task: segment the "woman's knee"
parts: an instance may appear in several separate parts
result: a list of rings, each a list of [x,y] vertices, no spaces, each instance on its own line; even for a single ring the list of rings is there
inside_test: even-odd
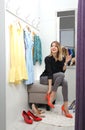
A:
[[[63,72],[61,72],[53,74],[53,78],[55,79],[59,77],[63,79],[64,79],[65,76]]]
[[[64,79],[65,75],[63,72],[60,72],[59,75],[61,77]]]
[[[40,79],[40,84],[48,85],[48,77],[46,76],[41,76]]]
[[[58,76],[58,80],[59,78],[61,82],[63,81],[65,76],[64,73],[60,72]]]

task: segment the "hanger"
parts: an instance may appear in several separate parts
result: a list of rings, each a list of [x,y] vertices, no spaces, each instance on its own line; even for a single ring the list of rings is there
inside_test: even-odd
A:
[[[29,32],[31,32],[31,30],[29,26],[27,24],[26,27]]]
[[[32,34],[33,36],[37,34],[33,31]]]
[[[19,26],[19,28],[21,28],[21,24],[19,20],[18,19],[17,23]]]
[[[19,19],[16,19],[14,22],[14,23],[17,27],[19,29],[22,27]]]

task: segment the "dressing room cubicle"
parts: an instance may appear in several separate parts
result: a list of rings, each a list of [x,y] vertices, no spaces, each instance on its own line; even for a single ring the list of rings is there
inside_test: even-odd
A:
[[[2,74],[2,79],[0,79],[0,86],[2,86],[1,91],[3,93],[0,98],[3,98],[4,104],[1,102],[4,106],[7,109],[2,109],[5,113],[3,114],[6,114],[6,124],[7,130],[9,130],[10,126],[16,119],[17,115],[21,114],[22,109],[27,109],[29,108],[28,103],[28,97],[27,88],[25,84],[21,83],[17,85],[13,84],[14,83],[9,83],[9,79],[10,61],[10,38],[9,29],[11,24],[18,21],[23,28],[28,27],[31,31],[33,35],[36,34],[40,37],[42,48],[42,64],[37,61],[36,62],[33,66],[34,74],[34,82],[39,79],[40,74],[43,72],[45,66],[44,65],[44,57],[50,54],[50,43],[55,40],[59,41],[61,44],[63,48],[64,46],[67,50],[68,48],[68,53],[72,55],[72,58],[75,58],[75,60],[72,64],[71,62],[67,65],[67,69],[65,73],[65,78],[67,79],[68,83],[68,98],[71,103],[74,99],[75,101],[76,93],[76,45],[77,41],[76,38],[77,32],[76,34],[77,28],[77,0],[71,0],[69,5],[69,1],[67,0],[64,2],[61,0],[49,0],[37,0],[35,3],[35,0],[7,0],[1,2],[0,14],[0,18],[2,18],[1,23],[1,25],[0,34],[4,36],[4,40],[1,40],[0,39],[1,46],[0,53],[1,63],[1,67],[3,68],[0,73]],[[62,102],[63,100],[61,90],[61,86],[58,90],[57,95],[56,102]],[[3,45],[2,43],[4,41]]]

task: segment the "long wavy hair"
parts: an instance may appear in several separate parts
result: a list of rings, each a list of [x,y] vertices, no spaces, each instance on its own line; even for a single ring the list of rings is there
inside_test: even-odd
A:
[[[60,43],[58,41],[54,41],[52,42],[50,47],[52,47],[52,44],[55,43],[57,48],[58,48],[58,52],[56,53],[56,57],[55,58],[60,61],[62,60],[62,51]],[[51,57],[53,55],[51,51],[50,54]]]

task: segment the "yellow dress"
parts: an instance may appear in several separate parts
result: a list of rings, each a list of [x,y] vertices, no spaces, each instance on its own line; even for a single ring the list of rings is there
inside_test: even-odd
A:
[[[10,29],[10,66],[9,79],[9,83],[12,83],[17,84],[21,83],[22,80],[27,80],[28,78],[26,66],[25,57],[25,51],[24,44],[23,33],[23,29],[20,25],[15,24],[11,25],[10,25],[9,31]]]

